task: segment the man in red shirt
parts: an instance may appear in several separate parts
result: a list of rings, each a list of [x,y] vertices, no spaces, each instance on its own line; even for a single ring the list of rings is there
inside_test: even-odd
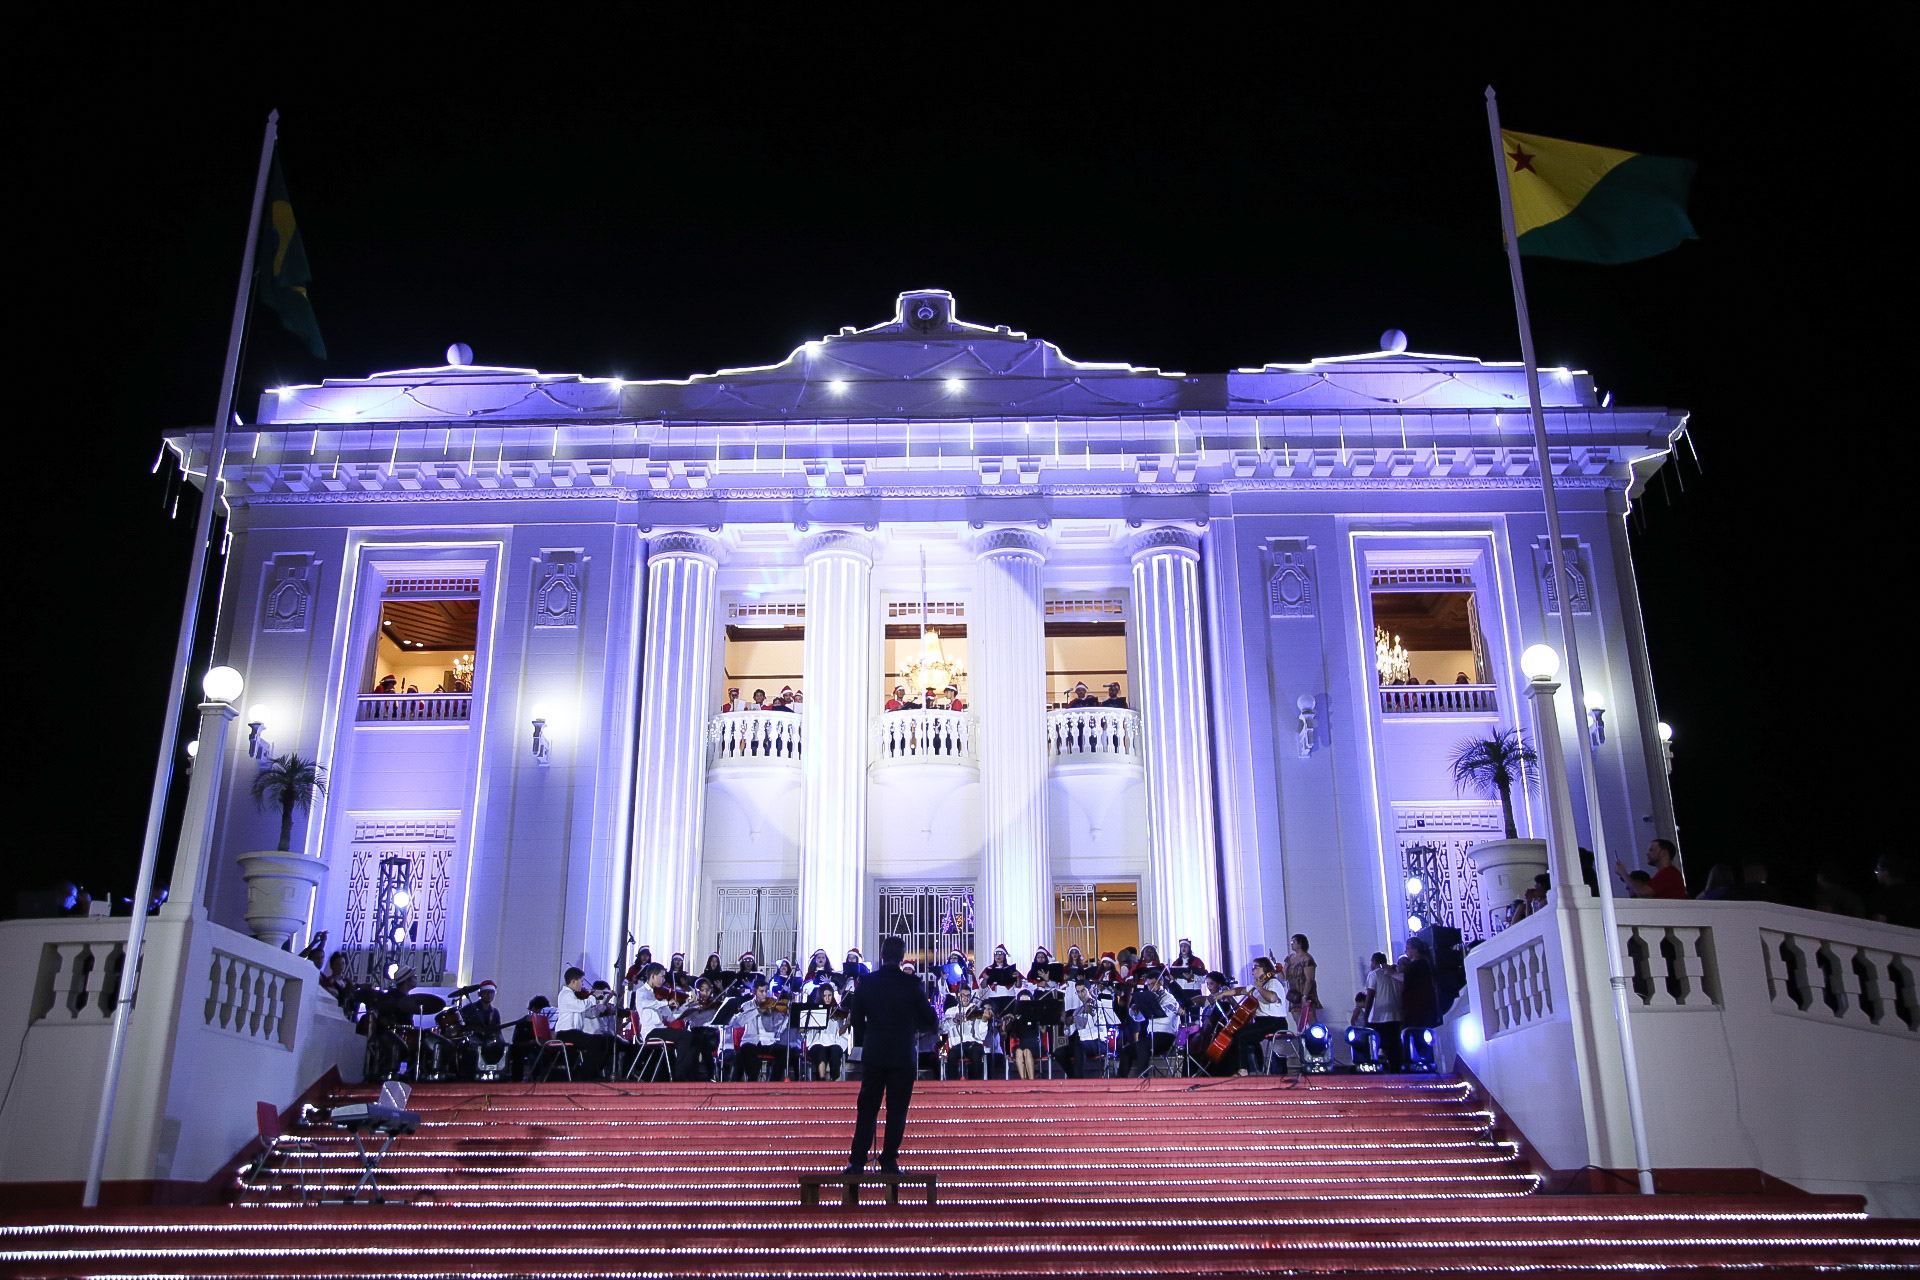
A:
[[[1647,856],[1653,870],[1649,879],[1642,881],[1629,880],[1626,868],[1616,860],[1617,872],[1627,883],[1633,896],[1657,899],[1684,900],[1688,897],[1683,876],[1676,862],[1677,848],[1674,843],[1663,838],[1656,838],[1649,846]]]

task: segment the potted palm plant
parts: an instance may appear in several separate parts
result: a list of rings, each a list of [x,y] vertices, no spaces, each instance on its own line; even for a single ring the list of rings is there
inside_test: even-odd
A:
[[[323,859],[291,850],[296,816],[326,793],[326,767],[296,753],[277,756],[260,769],[249,790],[257,808],[263,811],[278,810],[281,822],[277,850],[245,854],[238,857],[248,886],[247,922],[256,939],[284,948],[306,920],[310,892],[318,883],[326,865]]]
[[[1524,793],[1539,783],[1538,757],[1517,728],[1467,739],[1457,746],[1448,763],[1457,793],[1473,792],[1500,801],[1506,838],[1477,845],[1469,852],[1481,881],[1481,903],[1493,920],[1504,919],[1505,908],[1515,899],[1523,897],[1537,875],[1549,870],[1549,853],[1545,840],[1519,839],[1513,801],[1515,789]]]

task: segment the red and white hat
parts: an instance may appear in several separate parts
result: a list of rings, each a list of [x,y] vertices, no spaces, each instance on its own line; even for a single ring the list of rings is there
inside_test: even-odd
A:
[[[497,984],[491,979],[481,981],[478,985],[478,989],[493,992],[497,992]]]

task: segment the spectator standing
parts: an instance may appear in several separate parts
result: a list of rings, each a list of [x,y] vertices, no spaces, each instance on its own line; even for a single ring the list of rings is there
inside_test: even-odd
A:
[[[1410,939],[1407,953],[1400,961],[1401,995],[1402,1028],[1428,1028],[1438,1025],[1440,1018],[1431,955],[1427,944],[1419,939]]]
[[[1656,838],[1650,844],[1647,853],[1649,863],[1654,869],[1644,884],[1632,879],[1622,863],[1616,862],[1616,870],[1621,877],[1628,880],[1630,889],[1634,896],[1658,899],[1685,900],[1687,895],[1683,876],[1677,864],[1677,846],[1663,838]]]
[[[1379,1035],[1387,1064],[1390,1069],[1397,1069],[1403,1060],[1400,1041],[1400,1031],[1402,1024],[1402,978],[1396,967],[1389,964],[1385,954],[1377,952],[1372,955],[1372,965],[1368,977],[1368,995],[1367,1022]]]
[[[1719,900],[1729,898],[1736,884],[1735,872],[1730,863],[1717,863],[1710,869],[1705,887],[1696,896],[1696,900]]]

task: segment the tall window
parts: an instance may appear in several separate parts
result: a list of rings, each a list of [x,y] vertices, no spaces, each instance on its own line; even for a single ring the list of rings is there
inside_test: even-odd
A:
[[[804,619],[799,606],[734,606],[734,613],[742,615],[728,621],[723,656],[724,688],[740,688],[740,698],[732,701],[734,710],[744,710],[758,701],[762,706],[773,706],[786,690],[804,694],[802,678],[805,634]],[[768,609],[791,609],[790,613],[762,612]],[[723,690],[721,698],[723,704],[731,700]]]

